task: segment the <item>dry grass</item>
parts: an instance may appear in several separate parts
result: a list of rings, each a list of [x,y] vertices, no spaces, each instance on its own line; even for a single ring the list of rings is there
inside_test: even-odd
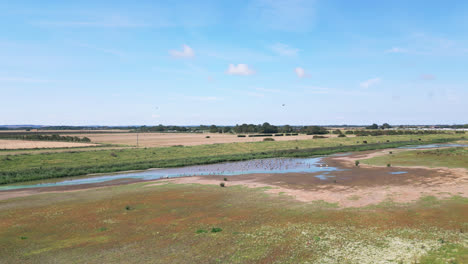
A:
[[[225,143],[244,142],[258,142],[263,141],[264,137],[237,137],[237,135],[230,134],[208,133],[138,133],[139,146],[148,147],[159,147],[179,145],[190,146],[196,145]],[[79,137],[86,137],[90,138],[92,142],[100,143],[128,145],[136,146],[137,134],[135,133],[115,133],[113,134],[75,134]],[[278,141],[286,141],[299,140],[312,139],[313,135],[300,135],[296,136],[287,136],[271,137]],[[325,135],[328,137],[336,137],[336,135]],[[211,138],[206,138],[208,136]]]
[[[71,142],[66,142],[44,141],[38,141],[16,140],[12,140],[0,139],[0,149],[24,149],[47,148],[62,148],[79,147],[96,146],[96,144],[85,143]]]

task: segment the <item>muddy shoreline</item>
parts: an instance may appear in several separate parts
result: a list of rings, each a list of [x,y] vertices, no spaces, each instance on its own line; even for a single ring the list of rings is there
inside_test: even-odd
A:
[[[190,176],[166,179],[149,180],[135,179],[119,179],[105,182],[76,185],[59,186],[0,191],[0,200],[45,193],[69,192],[141,182],[150,182],[149,186],[163,184],[167,182],[185,184],[195,183],[204,184],[218,184],[224,181],[224,177],[228,177],[227,186],[240,185],[253,188],[264,187],[271,187],[265,192],[276,194],[287,194],[299,201],[308,202],[320,200],[331,203],[335,203],[343,207],[357,207],[375,204],[391,199],[392,201],[402,203],[414,201],[426,195],[430,195],[443,198],[455,195],[468,197],[468,172],[464,169],[435,168],[415,167],[381,167],[365,165],[355,166],[354,161],[386,154],[390,149],[385,150],[357,152],[346,156],[329,156],[321,159],[324,166],[336,167],[341,170],[326,172],[326,178],[318,178],[324,172],[302,173],[268,173],[248,174],[229,176],[220,175]],[[402,171],[406,172],[403,174],[390,174]]]

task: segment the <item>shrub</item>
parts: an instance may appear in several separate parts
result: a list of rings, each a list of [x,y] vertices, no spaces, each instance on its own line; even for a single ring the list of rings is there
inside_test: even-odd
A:
[[[127,206],[124,208],[128,211],[133,209],[131,206],[127,205]]]
[[[346,137],[346,135],[344,134],[339,134],[338,137]]]
[[[224,176],[224,181],[228,181],[229,180],[225,177]]]
[[[275,136],[284,136],[284,134],[275,134]]]
[[[354,134],[354,132],[350,130],[348,130],[344,133],[347,134]]]
[[[392,150],[391,152],[390,150],[389,154],[393,154]]]
[[[264,138],[263,141],[275,141],[275,139],[271,138]]]
[[[195,232],[198,234],[204,233],[208,233],[208,231],[203,229],[199,229]]]
[[[363,141],[364,145],[365,144],[369,143],[367,141]]]
[[[342,134],[342,131],[339,129],[337,129],[331,132],[334,134]]]
[[[246,137],[246,135],[237,135],[237,137]]]
[[[391,164],[389,163],[388,162],[387,167],[391,167]]]
[[[324,136],[314,135],[313,138],[314,139],[327,138]]]
[[[109,154],[113,157],[118,157],[117,154],[116,154],[113,152]]]
[[[225,183],[223,182],[221,182],[220,185],[220,187],[225,187]]]
[[[205,138],[210,138],[210,136],[206,136]]]
[[[357,159],[355,162],[355,166],[359,166],[360,163]]]
[[[220,232],[223,230],[221,228],[215,227],[211,229],[211,232],[214,233]]]

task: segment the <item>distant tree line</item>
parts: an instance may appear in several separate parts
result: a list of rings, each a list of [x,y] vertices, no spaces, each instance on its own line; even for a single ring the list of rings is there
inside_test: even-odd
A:
[[[377,130],[373,131],[367,130],[349,130],[344,133],[349,134],[353,134],[357,136],[371,136],[392,135],[414,135],[433,134],[442,134],[446,133],[445,131],[427,130]]]
[[[371,125],[366,127],[366,129],[388,129],[393,127],[391,126],[387,123],[385,123],[380,126],[378,126],[378,125],[374,123],[374,124]]]
[[[90,139],[86,137],[66,136],[61,136],[56,134],[50,135],[33,134],[25,135],[4,135],[4,136],[0,134],[0,138],[15,139],[27,140],[40,141],[54,141],[75,142],[83,142],[87,143],[92,141]]]

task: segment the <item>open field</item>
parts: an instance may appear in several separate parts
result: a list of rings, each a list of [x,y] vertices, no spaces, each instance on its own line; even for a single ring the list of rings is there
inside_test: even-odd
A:
[[[438,150],[417,150],[391,149],[357,152],[344,156],[330,156],[322,159],[323,164],[347,170],[333,171],[333,178],[322,180],[316,177],[318,173],[256,174],[229,176],[226,182],[222,176],[213,175],[131,183],[125,181],[109,183],[114,185],[67,186],[5,191],[0,192],[0,258],[4,263],[65,263],[71,260],[75,263],[278,263],[422,263],[468,263],[468,176],[464,161],[468,155],[466,148],[447,148]],[[127,160],[136,155],[142,158],[189,157],[196,154],[216,156],[213,150],[249,156],[250,151],[268,150],[273,146],[291,149],[290,142],[250,142],[249,152],[242,151],[245,143],[200,146],[97,151],[9,156],[14,168],[26,164],[40,167],[40,160],[50,162],[50,166],[71,166],[88,161],[92,164],[112,163],[111,151]],[[405,168],[406,174],[394,175],[401,168],[365,165],[357,167],[353,161],[383,158],[390,150],[395,157],[421,151],[426,155],[437,155],[438,167],[451,167],[444,169],[425,168],[425,159],[412,161],[410,165],[418,168]],[[313,143],[309,141],[297,141],[302,146]],[[433,136],[424,136],[422,140],[435,140]],[[165,154],[155,155],[151,152],[163,150]],[[453,163],[454,156],[462,162]],[[218,187],[222,181],[227,187]]]
[[[30,129],[29,131],[24,129],[20,130],[20,129],[10,129],[6,130],[0,130],[0,134],[5,133],[5,134],[16,133],[55,133],[66,134],[71,133],[75,134],[76,133],[125,133],[129,131],[130,130],[122,129],[108,129],[88,130],[77,129],[75,130],[71,129],[67,130],[54,130],[34,129]]]
[[[77,151],[43,154],[4,155],[0,164],[0,177],[1,183],[9,183],[22,181],[71,176],[76,176],[91,173],[114,172],[118,171],[179,166],[261,158],[288,156],[302,156],[323,155],[342,152],[377,149],[402,146],[408,144],[420,144],[441,141],[458,139],[457,135],[424,135],[412,136],[406,135],[404,136],[390,136],[347,138],[334,138],[297,141],[264,142],[217,144],[182,147],[148,148],[132,149],[84,151]],[[367,140],[368,144],[363,144],[362,140]]]
[[[3,263],[65,263],[71,260],[76,263],[321,263],[464,263],[468,260],[467,235],[468,203],[466,199],[455,197],[445,200],[438,200],[432,197],[425,197],[414,203],[403,205],[383,204],[379,206],[359,209],[337,209],[336,205],[323,202],[299,203],[284,195],[265,195],[262,189],[251,189],[233,186],[228,188],[206,185],[169,184],[151,185],[147,182],[127,185],[72,192],[43,194],[0,201],[0,255]]]
[[[8,150],[21,149],[25,149],[48,148],[69,148],[84,147],[97,146],[97,144],[89,143],[67,142],[45,141],[38,141],[20,140],[16,140],[0,139],[0,150],[6,149]]]
[[[164,147],[178,145],[189,146],[209,144],[233,143],[240,142],[256,142],[263,141],[264,137],[238,137],[234,134],[206,133],[138,133],[139,146],[148,147]],[[137,133],[116,133],[112,134],[78,134],[75,136],[90,138],[92,142],[100,143],[136,146]],[[277,141],[282,141],[301,140],[312,139],[312,135],[301,134],[297,136],[271,136]],[[328,134],[327,137],[336,137],[336,135]],[[211,138],[206,138],[208,136]]]

